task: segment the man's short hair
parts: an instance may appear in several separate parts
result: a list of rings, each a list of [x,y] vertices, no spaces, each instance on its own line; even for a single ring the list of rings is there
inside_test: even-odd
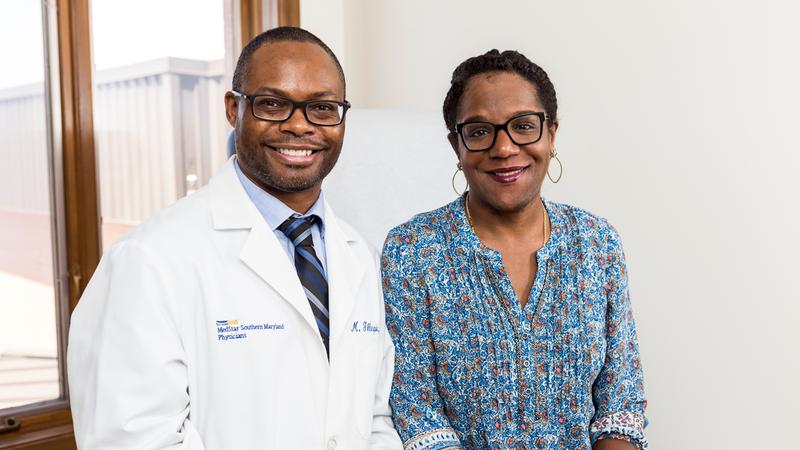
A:
[[[233,76],[232,85],[232,89],[240,92],[249,69],[249,61],[252,54],[261,47],[269,43],[284,42],[288,41],[293,42],[305,42],[315,44],[324,50],[331,58],[335,64],[343,86],[346,92],[346,86],[344,73],[341,65],[337,57],[325,43],[312,33],[302,28],[285,26],[271,29],[264,32],[253,38],[243,49],[238,59],[236,67]]]

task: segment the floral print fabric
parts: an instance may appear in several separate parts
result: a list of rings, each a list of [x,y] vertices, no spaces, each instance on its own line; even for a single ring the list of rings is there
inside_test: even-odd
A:
[[[463,197],[439,209],[419,215],[390,231],[384,246],[382,260],[388,327],[396,348],[395,376],[391,397],[395,424],[407,450],[435,450],[449,448],[482,449],[588,449],[600,438],[625,439],[641,449],[648,448],[643,434],[645,401],[636,331],[629,300],[626,269],[619,235],[605,220],[571,206],[544,201],[551,224],[551,235],[545,246],[536,253],[538,269],[527,305],[521,307],[503,267],[501,254],[482,245],[465,217]]]

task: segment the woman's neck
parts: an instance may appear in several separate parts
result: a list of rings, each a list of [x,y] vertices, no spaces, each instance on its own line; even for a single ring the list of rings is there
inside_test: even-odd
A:
[[[511,245],[515,242],[539,242],[543,244],[546,240],[546,215],[540,194],[535,195],[533,199],[520,209],[509,211],[502,211],[476,199],[472,195],[467,194],[465,208],[471,225],[474,231],[484,244],[490,247],[497,246]]]

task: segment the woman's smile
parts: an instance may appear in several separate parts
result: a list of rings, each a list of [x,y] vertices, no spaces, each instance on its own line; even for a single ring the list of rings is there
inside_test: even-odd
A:
[[[492,170],[485,172],[495,181],[499,183],[506,184],[514,183],[515,182],[528,171],[528,166],[512,166],[510,167],[505,167]]]

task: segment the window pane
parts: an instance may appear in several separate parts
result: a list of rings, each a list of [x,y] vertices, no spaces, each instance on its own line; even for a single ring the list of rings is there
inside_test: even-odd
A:
[[[129,229],[177,199],[201,187],[228,158],[226,143],[229,127],[224,116],[223,95],[227,89],[224,59],[226,26],[223,11],[223,0],[92,0],[91,5],[94,67],[94,123],[102,222],[103,245],[105,249]],[[142,33],[142,24],[146,24],[147,32]]]
[[[50,187],[44,87],[43,39],[41,2],[22,0],[0,2],[0,59],[4,68],[0,73],[0,409],[54,399],[60,397],[53,267]]]

